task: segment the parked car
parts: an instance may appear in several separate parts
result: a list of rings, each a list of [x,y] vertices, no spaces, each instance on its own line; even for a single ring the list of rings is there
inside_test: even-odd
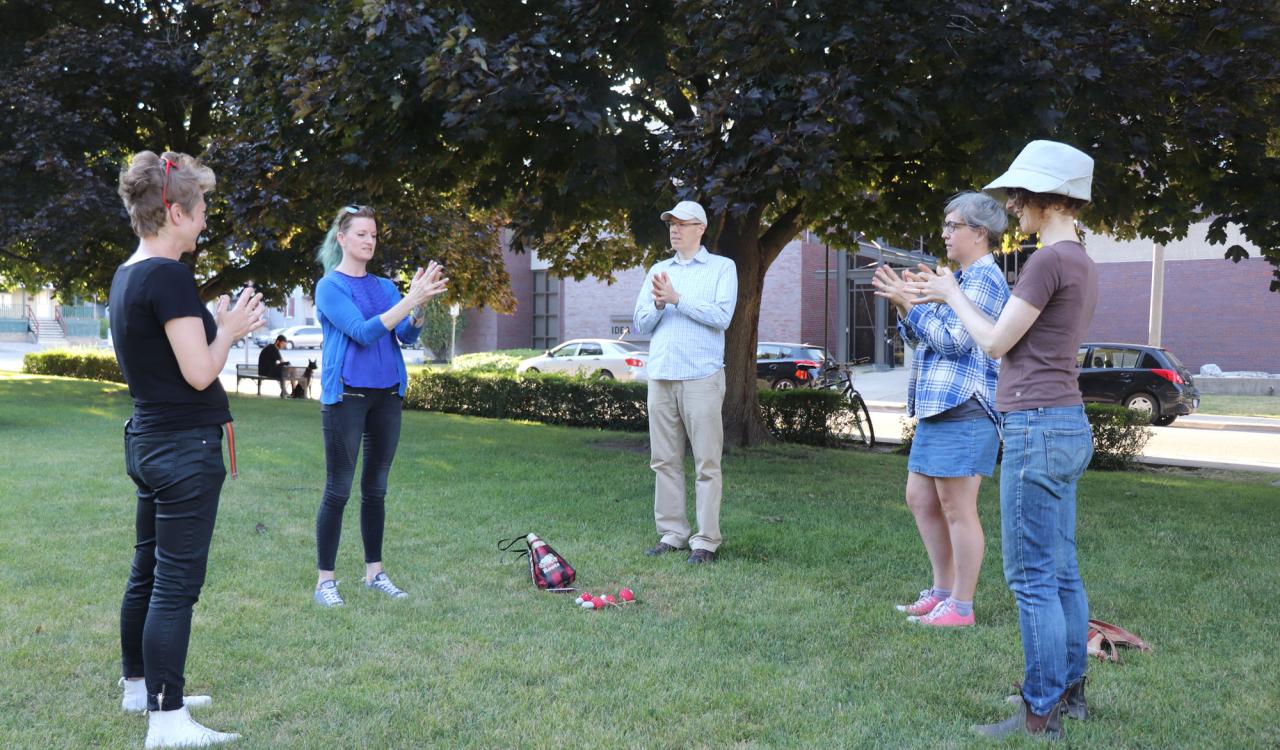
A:
[[[756,353],[756,368],[757,378],[760,383],[774,389],[788,389],[803,385],[809,385],[812,371],[828,360],[827,352],[823,347],[814,345],[772,342],[758,342]]]
[[[287,329],[285,327],[268,330],[264,328],[253,334],[253,344],[260,348],[264,348],[268,345],[274,343],[277,336]]]
[[[287,340],[286,348],[290,349],[297,348],[321,348],[323,337],[321,327],[317,325],[304,325],[286,328],[279,332],[279,335],[284,335]],[[274,342],[276,336],[272,335],[270,340]]]
[[[601,376],[621,380],[645,380],[644,369],[649,355],[643,345],[625,341],[606,339],[576,339],[563,343],[539,356],[522,360],[517,367],[517,374],[528,372],[549,372],[584,375],[597,373]]]
[[[1084,343],[1078,353],[1078,382],[1085,402],[1120,404],[1135,410],[1149,413],[1153,424],[1163,426],[1171,424],[1178,416],[1194,413],[1198,408],[1200,395],[1189,370],[1167,349],[1136,344],[1112,343]]]

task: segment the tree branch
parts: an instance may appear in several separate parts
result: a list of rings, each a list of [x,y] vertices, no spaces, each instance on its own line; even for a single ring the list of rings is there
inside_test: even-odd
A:
[[[793,239],[800,231],[803,212],[804,201],[800,200],[781,214],[764,233],[760,239],[760,248],[765,261],[766,267],[774,261],[785,245]]]

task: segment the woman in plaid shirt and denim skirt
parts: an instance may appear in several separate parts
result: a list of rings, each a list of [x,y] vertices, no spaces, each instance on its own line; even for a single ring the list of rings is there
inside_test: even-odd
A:
[[[977,509],[977,497],[983,476],[992,476],[1001,442],[994,409],[998,363],[977,346],[952,309],[944,304],[919,304],[904,290],[904,281],[888,266],[880,267],[873,282],[879,295],[890,300],[899,311],[899,332],[915,349],[908,395],[908,415],[919,418],[909,457],[906,501],[913,514],[932,567],[932,584],[921,592],[915,602],[896,606],[913,622],[930,627],[964,627],[974,625],[973,598],[986,544]],[[999,203],[983,193],[962,193],[946,205],[942,234],[949,262],[957,266],[962,291],[982,312],[998,318],[1010,294],[1002,270],[990,256],[1007,226],[1007,213]]]

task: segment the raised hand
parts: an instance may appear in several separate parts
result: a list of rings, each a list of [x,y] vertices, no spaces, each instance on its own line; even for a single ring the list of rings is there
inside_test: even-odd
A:
[[[415,273],[405,296],[416,306],[423,305],[432,298],[444,293],[447,289],[448,279],[443,276],[443,267],[434,261],[430,261],[426,269],[419,267]]]
[[[676,292],[668,274],[663,271],[654,275],[652,281],[652,293],[655,304],[659,309],[664,308],[666,304],[678,304],[681,296]]]
[[[949,298],[955,294],[961,293],[954,275],[949,269],[934,270],[921,263],[918,272],[910,274],[910,279],[905,286],[907,293],[915,296],[915,303],[930,302],[947,303]]]
[[[219,298],[215,310],[215,320],[219,328],[226,331],[232,341],[239,340],[251,332],[265,325],[267,311],[262,302],[262,293],[254,293],[252,286],[247,286],[239,295],[234,306],[231,305],[229,296],[223,295]]]
[[[906,291],[906,280],[898,275],[889,265],[885,264],[876,269],[872,281],[876,296],[886,298],[905,315],[915,301]]]

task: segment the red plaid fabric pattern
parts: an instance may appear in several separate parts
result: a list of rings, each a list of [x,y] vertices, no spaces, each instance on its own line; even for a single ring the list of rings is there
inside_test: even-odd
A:
[[[576,574],[572,566],[547,543],[534,535],[529,535],[527,542],[531,578],[535,586],[551,591],[570,589]]]

